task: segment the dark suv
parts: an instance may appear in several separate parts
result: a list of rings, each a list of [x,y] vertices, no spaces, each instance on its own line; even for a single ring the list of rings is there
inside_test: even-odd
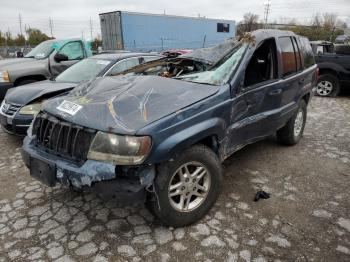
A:
[[[140,65],[118,76],[101,78],[79,86],[65,96],[47,101],[42,110],[37,116],[24,141],[23,158],[30,171],[31,176],[50,186],[60,183],[69,186],[81,188],[87,187],[115,197],[124,196],[131,198],[142,195],[151,210],[163,223],[177,227],[193,223],[206,214],[218,197],[223,173],[221,163],[233,153],[246,145],[275,133],[282,144],[291,145],[298,143],[302,136],[306,119],[307,107],[311,97],[311,91],[317,80],[316,66],[309,42],[291,32],[275,30],[259,30],[245,35],[241,39],[229,40],[215,47],[197,50],[175,58],[165,58]]]

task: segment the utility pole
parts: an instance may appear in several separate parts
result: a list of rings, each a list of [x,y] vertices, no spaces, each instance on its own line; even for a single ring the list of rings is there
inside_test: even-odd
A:
[[[268,16],[270,11],[271,5],[271,0],[267,0],[264,4],[264,27],[267,28]]]
[[[19,14],[19,18],[20,28],[20,32],[21,36],[23,36],[22,29],[22,18],[20,12]]]
[[[91,42],[93,39],[93,33],[92,20],[90,16],[90,32]]]
[[[82,30],[82,39],[84,39],[84,30]]]
[[[25,38],[25,46],[27,46],[27,40],[28,36],[27,31],[27,25],[26,24],[24,25],[25,29],[25,35],[27,35],[23,38]]]
[[[49,27],[50,25],[51,38],[53,38],[53,22],[50,16],[49,18]]]

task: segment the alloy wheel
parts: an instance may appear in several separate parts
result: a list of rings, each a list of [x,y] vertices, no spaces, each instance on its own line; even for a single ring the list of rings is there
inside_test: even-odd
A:
[[[170,180],[168,190],[168,195],[171,206],[178,211],[183,212],[187,212],[192,211],[200,206],[204,202],[207,197],[211,184],[211,177],[209,172],[206,167],[202,164],[198,162],[191,162],[184,164],[177,169]]]
[[[304,114],[302,109],[299,109],[299,110],[295,119],[294,126],[294,136],[297,137],[299,136],[302,130],[303,126],[304,118]]]
[[[333,90],[333,84],[329,81],[325,80],[321,80],[317,85],[316,89],[316,93],[320,96],[328,96]]]

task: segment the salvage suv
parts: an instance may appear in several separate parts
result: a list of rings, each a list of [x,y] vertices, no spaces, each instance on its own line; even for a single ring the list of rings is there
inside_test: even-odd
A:
[[[308,103],[317,80],[317,72],[312,50],[307,39],[298,36],[291,32],[275,30],[259,30],[245,35],[239,39],[231,39],[217,46],[198,50],[172,59],[166,58],[146,63],[127,71],[122,75],[97,79],[81,85],[65,96],[55,98],[46,102],[34,121],[23,144],[23,158],[32,176],[50,187],[58,183],[76,188],[86,188],[115,197],[123,196],[130,198],[143,197],[151,211],[165,224],[177,227],[190,224],[198,220],[207,213],[218,197],[223,176],[221,164],[225,159],[244,146],[276,133],[278,141],[287,145],[294,145],[301,139],[306,121]]]

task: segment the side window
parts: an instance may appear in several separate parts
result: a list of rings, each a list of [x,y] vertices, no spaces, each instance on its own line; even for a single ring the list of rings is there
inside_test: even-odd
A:
[[[263,42],[255,51],[249,62],[245,72],[244,85],[246,87],[250,86],[267,81],[272,80],[277,78],[277,67],[276,50],[276,46],[275,39],[268,39]]]
[[[307,38],[303,37],[301,37],[299,38],[300,42],[300,50],[303,56],[304,68],[306,68],[310,67],[315,64],[314,54],[311,46]]]
[[[115,75],[121,73],[126,70],[131,69],[131,68],[136,66],[139,65],[139,59],[138,57],[134,57],[132,58],[128,58],[120,61],[115,64],[113,68],[112,68],[108,74],[109,76],[111,75]]]
[[[302,66],[301,57],[299,46],[297,42],[295,37],[292,37],[295,53],[296,59],[297,70],[298,72],[302,70]]]
[[[83,50],[82,45],[79,41],[74,41],[76,42],[70,42],[64,45],[59,52],[60,54],[64,54],[68,56],[68,60],[80,60],[84,58],[84,54]]]
[[[297,65],[293,46],[292,41],[290,37],[281,37],[280,36],[279,41],[281,47],[282,55],[282,60],[283,76],[287,76],[296,72]]]

